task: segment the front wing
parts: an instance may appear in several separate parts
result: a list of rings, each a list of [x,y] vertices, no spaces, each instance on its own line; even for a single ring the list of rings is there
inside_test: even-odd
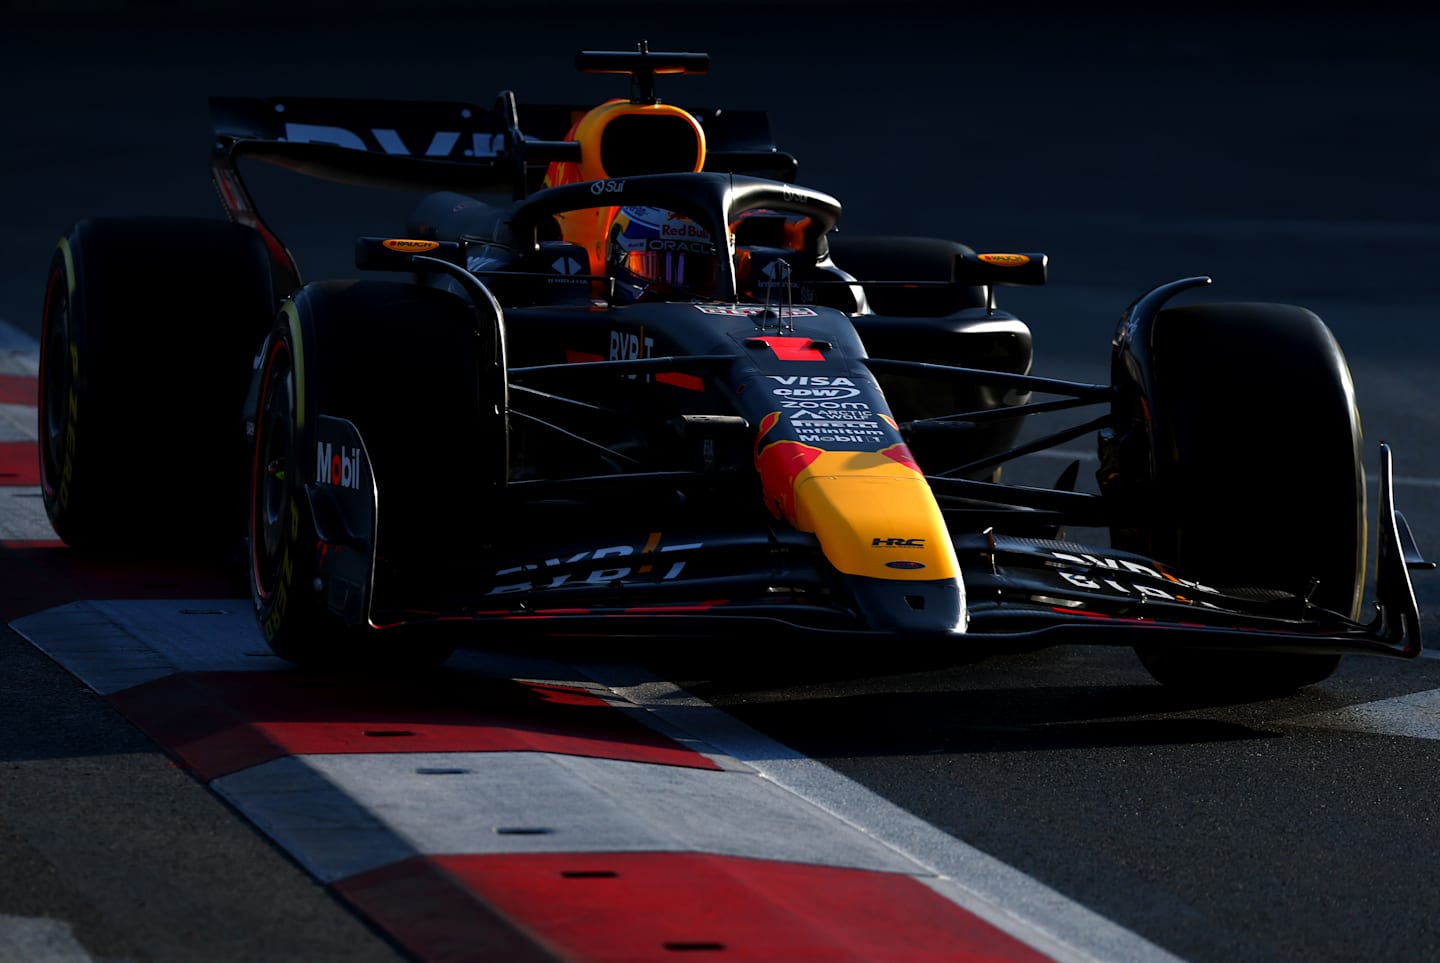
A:
[[[782,531],[694,530],[635,546],[628,557],[612,546],[610,568],[595,551],[504,568],[483,597],[375,612],[374,624],[383,628],[419,622],[458,621],[489,623],[510,635],[738,636],[763,630],[808,633],[832,640],[905,638],[917,642],[945,640],[977,654],[1061,644],[1134,645],[1172,644],[1186,647],[1317,654],[1363,654],[1410,658],[1421,652],[1420,620],[1408,569],[1434,566],[1421,559],[1403,517],[1393,505],[1393,471],[1388,446],[1381,446],[1380,525],[1374,618],[1366,624],[1309,603],[1304,586],[1294,592],[1208,585],[1185,578],[1142,556],[1062,541],[983,533],[955,534],[954,545],[966,597],[969,624],[946,631],[918,623],[916,629],[868,629],[844,583],[827,571],[814,536]]]

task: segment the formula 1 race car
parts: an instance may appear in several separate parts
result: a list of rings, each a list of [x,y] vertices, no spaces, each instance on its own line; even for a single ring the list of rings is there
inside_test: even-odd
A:
[[[1132,646],[1158,681],[1213,690],[1281,691],[1325,679],[1345,654],[1418,655],[1421,627],[1408,569],[1425,565],[1393,500],[1390,450],[1381,445],[1374,618],[1362,622],[1368,519],[1358,411],[1342,351],[1320,318],[1304,308],[1259,302],[1167,306],[1208,278],[1186,277],[1142,294],[1123,313],[1114,337],[1111,384],[1084,384],[1033,376],[1030,329],[996,304],[998,286],[1043,284],[1048,260],[1040,253],[984,253],[945,239],[844,236],[837,199],[795,183],[796,158],[776,149],[762,112],[681,109],[656,98],[656,75],[703,73],[706,54],[653,52],[581,52],[580,70],[629,76],[632,96],[591,107],[518,103],[508,90],[488,109],[464,103],[214,98],[213,179],[230,220],[99,219],[80,222],[60,243],[49,278],[42,338],[40,448],[45,503],[58,535],[76,547],[245,542],[256,621],[273,651],[294,662],[432,662],[448,656],[455,638],[433,627],[464,621],[482,641],[515,635],[787,633],[942,642],[961,658],[1068,642]],[[254,206],[238,164],[248,158],[347,182],[430,191],[402,231],[358,239],[356,268],[389,276],[309,283]],[[1097,491],[1081,491],[1077,460],[1049,488],[1001,482],[1005,463],[1088,436],[1098,443]],[[1109,530],[1098,546],[1066,541],[1074,527]],[[133,464],[149,446],[157,467]]]

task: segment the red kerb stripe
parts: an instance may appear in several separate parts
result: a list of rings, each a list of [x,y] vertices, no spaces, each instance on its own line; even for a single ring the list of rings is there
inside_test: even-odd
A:
[[[0,485],[15,486],[35,486],[40,484],[37,444],[33,441],[18,441],[16,442],[0,442]]]
[[[585,689],[438,674],[423,680],[367,679],[296,670],[176,674],[112,694],[109,701],[126,717],[206,781],[285,756],[303,754],[534,751],[716,770],[717,764],[628,717]]]
[[[1040,962],[1046,956],[963,909],[908,875],[694,853],[574,853],[422,857],[343,881],[335,886],[344,897],[424,960],[483,960],[490,946],[465,946],[466,939],[492,938],[497,915],[567,960],[624,963],[698,957],[731,961],[884,961],[888,963]],[[516,959],[546,959],[533,943]]]
[[[37,379],[33,376],[26,375],[0,374],[0,404],[10,404],[35,406],[38,402],[38,386]]]

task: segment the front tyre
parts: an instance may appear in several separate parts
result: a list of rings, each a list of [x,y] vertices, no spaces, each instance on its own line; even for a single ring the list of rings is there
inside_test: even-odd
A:
[[[470,538],[489,515],[482,482],[503,441],[482,413],[481,352],[472,314],[462,300],[439,290],[383,281],[311,283],[283,306],[266,342],[259,373],[251,463],[249,531],[251,596],[257,620],[271,651],[294,664],[364,669],[421,669],[443,662],[454,649],[455,637],[446,627],[409,624],[377,628],[371,621],[378,591],[390,599],[409,597],[395,582],[437,556],[455,552],[463,560],[474,547]],[[322,416],[350,422],[361,440],[374,485],[377,519],[366,532],[372,544],[326,544],[319,532],[349,532],[328,496],[317,466],[318,427]],[[323,583],[322,552],[368,552],[373,574],[366,597],[344,619],[326,603],[334,586]],[[315,505],[328,513],[317,527]]]
[[[1174,565],[1186,576],[1214,585],[1305,593],[1315,579],[1311,602],[1352,619],[1359,617],[1365,571],[1366,495],[1359,420],[1350,373],[1338,343],[1319,317],[1304,308],[1278,304],[1232,303],[1163,309],[1155,318],[1147,344],[1134,345],[1130,372],[1150,370],[1149,384],[1128,380],[1117,365],[1116,384],[1128,388],[1128,409],[1116,412],[1130,429],[1102,454],[1102,481],[1121,509],[1140,507],[1111,531],[1114,545]],[[1335,672],[1340,656],[1319,654],[1278,654],[1141,645],[1136,653],[1153,678],[1167,685],[1219,695],[1272,695],[1322,681]]]
[[[251,593],[257,620],[268,645],[279,657],[300,664],[322,661],[343,644],[344,627],[323,610],[318,594],[311,589],[316,575],[316,537],[303,486],[303,410],[300,406],[302,372],[297,369],[294,344],[287,326],[278,326],[265,346],[251,466],[251,496],[249,529]]]

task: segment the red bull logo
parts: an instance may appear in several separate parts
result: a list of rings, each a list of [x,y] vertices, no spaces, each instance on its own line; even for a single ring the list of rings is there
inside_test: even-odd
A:
[[[795,523],[795,494],[801,473],[824,453],[823,449],[796,441],[778,440],[764,445],[765,436],[781,421],[781,412],[772,412],[763,418],[757,435],[755,461],[760,476],[767,507],[775,516]]]
[[[883,449],[878,453],[908,468],[918,474],[924,474],[913,455],[905,444],[899,443]]]

